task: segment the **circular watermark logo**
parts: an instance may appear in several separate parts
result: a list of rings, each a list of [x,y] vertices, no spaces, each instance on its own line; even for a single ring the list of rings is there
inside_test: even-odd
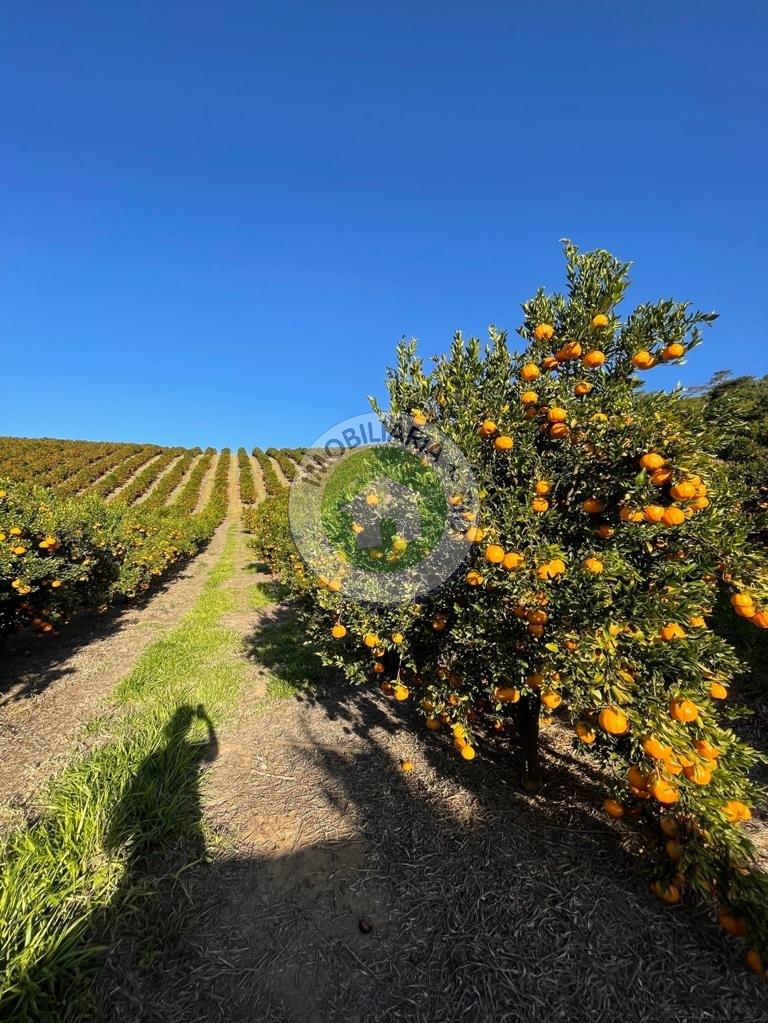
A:
[[[456,444],[435,426],[415,416],[385,417],[383,422],[371,411],[336,424],[313,443],[300,463],[289,496],[289,522],[295,544],[308,568],[324,583],[355,601],[392,605],[407,602],[438,587],[465,562],[471,547],[471,528],[478,514],[478,493],[469,463]]]

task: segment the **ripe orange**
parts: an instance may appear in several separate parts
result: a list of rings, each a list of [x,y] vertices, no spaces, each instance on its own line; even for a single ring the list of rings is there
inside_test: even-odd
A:
[[[541,694],[541,703],[548,709],[556,709],[562,702],[562,698],[560,694],[552,690],[543,690]]]
[[[517,552],[507,552],[502,561],[502,567],[507,570],[511,570],[519,568],[524,564],[524,555]]]
[[[545,498],[537,497],[532,500],[532,510],[537,513],[543,513],[547,511],[549,507],[549,503]]]
[[[664,348],[661,354],[662,360],[667,361],[679,358],[685,354],[685,349],[683,345],[678,343],[671,343]]]
[[[658,486],[663,486],[671,481],[673,474],[673,470],[668,467],[663,467],[652,472],[650,478],[652,484]]]
[[[692,615],[689,619],[689,623],[692,627],[697,628],[706,628],[706,622],[703,616],[699,615]]]
[[[469,586],[478,586],[482,584],[484,580],[483,574],[475,570],[470,570],[466,575],[466,581]]]
[[[440,614],[436,614],[432,620],[432,627],[434,631],[443,631],[447,624],[447,620],[444,616]]]
[[[540,371],[537,365],[533,363],[530,363],[523,366],[521,373],[522,378],[527,381],[531,381],[535,379],[540,375]]]
[[[483,529],[479,527],[473,526],[467,529],[464,535],[467,540],[471,542],[478,542],[482,540],[485,534]]]
[[[680,625],[676,623],[669,623],[661,628],[659,634],[660,638],[666,642],[673,641],[679,639],[685,638],[686,634]]]
[[[543,323],[536,326],[533,333],[536,340],[550,340],[554,334],[554,327],[547,323]]]
[[[685,767],[683,772],[686,778],[698,785],[704,786],[710,783],[712,778],[712,772],[710,768],[704,765],[698,764]]]
[[[746,932],[746,925],[744,920],[738,917],[727,907],[724,906],[720,908],[718,915],[718,921],[725,931],[731,935],[737,937],[743,937]]]
[[[535,672],[527,677],[526,681],[529,687],[535,689],[540,689],[543,684],[543,677],[539,672]]]
[[[331,631],[333,638],[338,639],[342,638],[347,635],[347,630],[341,623],[334,625]]]
[[[366,647],[372,648],[381,645],[381,642],[378,636],[374,633],[369,633],[371,632],[363,634],[363,642]]]
[[[575,726],[575,734],[580,740],[586,744],[593,744],[596,740],[596,731],[584,722],[580,721]]]
[[[696,496],[696,489],[693,484],[687,481],[681,481],[670,489],[670,494],[674,500],[679,501],[691,499]]]
[[[613,735],[624,735],[629,729],[629,721],[624,711],[617,707],[606,707],[599,712],[598,721],[601,728],[606,732]]]
[[[404,685],[400,683],[394,686],[393,692],[394,696],[397,701],[404,701],[409,697],[410,693],[409,689]]]
[[[506,451],[511,449],[514,445],[514,439],[510,436],[503,435],[495,438],[494,443],[494,448],[499,451]]]
[[[684,698],[680,698],[671,701],[669,705],[669,711],[671,715],[675,720],[686,723],[690,723],[696,720],[699,715],[699,710],[697,706],[693,701]]]
[[[607,326],[609,322],[608,316],[603,313],[599,313],[594,315],[591,321],[591,326],[594,328],[601,328]]]
[[[587,498],[582,503],[582,509],[589,514],[598,514],[604,511],[605,505],[603,502],[595,498]]]
[[[492,435],[497,432],[497,425],[493,420],[487,419],[482,422],[482,423],[478,431],[481,435],[487,437]]]
[[[475,749],[469,745],[464,745],[461,749],[461,756],[466,760],[473,760],[476,755]]]
[[[513,687],[505,686],[495,687],[493,691],[494,698],[500,703],[514,703],[518,702],[520,698],[520,694],[519,690]]]
[[[437,718],[433,717],[427,717],[425,723],[427,728],[434,731],[439,730],[441,726],[441,722]]]
[[[366,504],[370,506],[375,506],[379,504],[379,497],[375,494],[369,494],[366,498]]]
[[[640,522],[644,521],[644,513],[641,511],[632,509],[627,506],[620,508],[619,516],[622,521],[629,522]]]
[[[559,362],[575,359],[580,357],[583,349],[580,343],[576,341],[572,341],[565,344],[555,352],[555,359]]]
[[[731,605],[735,608],[742,607],[748,607],[753,605],[753,598],[748,593],[735,593],[731,595],[730,600]]]
[[[658,505],[649,505],[644,507],[643,511],[646,521],[652,523],[657,523],[661,522],[665,512],[665,507]]]
[[[498,545],[490,545],[485,548],[484,554],[485,560],[492,564],[501,564],[505,555],[504,549]]]
[[[604,364],[606,360],[605,354],[599,350],[594,350],[587,352],[582,361],[584,366],[587,368],[596,368]]]
[[[557,423],[564,422],[567,418],[567,412],[565,409],[558,407],[551,407],[547,413],[547,418],[550,423]]]
[[[732,823],[739,821],[745,821],[750,819],[752,815],[748,806],[740,800],[729,800],[722,806],[722,810],[728,821]]]
[[[595,557],[588,557],[584,562],[584,567],[589,571],[598,574],[604,572],[604,563],[599,559]]]
[[[530,405],[535,404],[538,400],[538,393],[532,390],[525,390],[521,395],[520,401],[525,405]]]
[[[636,368],[643,370],[652,368],[655,364],[655,358],[651,353],[645,350],[641,350],[633,356],[631,361]]]
[[[671,748],[662,744],[658,739],[653,736],[645,736],[642,742],[642,747],[646,755],[654,759],[663,760],[671,755]]]
[[[680,900],[680,892],[678,887],[672,884],[664,885],[658,880],[651,884],[651,891],[664,901],[670,904],[677,904]]]
[[[603,803],[603,809],[610,817],[618,819],[624,816],[624,808],[617,800],[610,798],[606,798]]]
[[[644,772],[636,765],[632,765],[628,768],[626,777],[628,784],[634,788],[642,790],[647,787],[648,779]]]
[[[404,637],[402,633],[397,632],[392,634],[392,642],[397,645],[401,645],[404,641]]]
[[[679,862],[682,856],[682,847],[674,838],[669,840],[665,844],[665,851],[670,860],[675,863]]]
[[[546,371],[550,371],[554,369],[558,368],[558,360],[554,356],[550,355],[543,358],[542,362],[542,366]]]
[[[762,629],[768,629],[768,611],[763,610],[756,613],[751,620],[753,624]]]
[[[410,773],[413,769],[413,765],[412,761],[405,759],[401,759],[400,764],[402,771],[406,773]]]
[[[716,699],[726,699],[728,695],[728,691],[725,686],[718,682],[711,682],[708,688],[708,691],[711,698]]]
[[[681,525],[685,520],[686,516],[682,510],[671,505],[664,510],[661,521],[666,525],[671,526]]]
[[[594,530],[595,535],[602,539],[608,539],[614,535],[615,530],[609,524],[603,523]]]
[[[557,422],[550,425],[549,434],[553,439],[565,439],[569,434],[569,429],[566,423]]]
[[[670,805],[678,801],[679,796],[677,788],[669,782],[662,778],[655,778],[649,787],[650,794],[659,802],[665,805]]]
[[[544,626],[540,624],[532,623],[527,626],[527,630],[530,634],[536,638],[540,638],[544,632]]]
[[[659,453],[651,452],[643,455],[640,459],[640,466],[646,470],[653,471],[662,468],[664,464],[664,458]]]
[[[693,744],[699,755],[708,760],[716,761],[720,753],[719,749],[713,746],[705,739],[696,739]]]
[[[536,494],[541,496],[546,495],[550,493],[552,489],[552,484],[548,481],[537,481],[534,486],[534,490]]]

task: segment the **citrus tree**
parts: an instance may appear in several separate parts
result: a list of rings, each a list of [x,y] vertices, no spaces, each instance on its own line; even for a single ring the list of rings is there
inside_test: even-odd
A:
[[[649,822],[658,830],[653,889],[667,903],[696,894],[715,899],[724,928],[749,940],[748,964],[761,973],[768,942],[768,886],[742,828],[760,794],[748,775],[758,756],[731,729],[728,684],[739,664],[731,648],[708,627],[716,586],[726,581],[734,611],[760,628],[768,627],[768,576],[738,511],[742,497],[703,443],[708,431],[692,417],[681,393],[642,391],[640,382],[656,365],[681,359],[701,341],[701,328],[716,318],[669,299],[639,306],[624,316],[618,312],[628,286],[628,266],[604,251],[582,253],[566,242],[566,293],[538,293],[523,305],[520,351],[512,351],[504,332],[491,328],[488,348],[456,335],[451,350],[426,371],[413,342],[399,345],[396,366],[388,375],[390,429],[406,415],[412,425],[409,442],[434,425],[460,447],[472,466],[480,497],[479,511],[461,491],[450,495],[455,542],[466,546],[466,560],[452,577],[423,597],[395,607],[351,602],[344,594],[344,558],[335,573],[318,579],[301,570],[285,536],[270,552],[299,597],[308,631],[326,662],[340,667],[355,681],[375,680],[396,700],[416,699],[429,731],[448,733],[459,756],[471,761],[482,748],[484,734],[503,731],[514,717],[522,740],[525,785],[538,786],[537,734],[540,717],[556,713],[573,726],[575,745],[604,761],[607,786],[604,810],[610,817]]]

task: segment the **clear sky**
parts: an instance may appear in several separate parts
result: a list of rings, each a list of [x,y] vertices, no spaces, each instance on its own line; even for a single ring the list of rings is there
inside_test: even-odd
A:
[[[672,294],[722,314],[686,367],[654,371],[654,383],[701,383],[716,369],[768,373],[766,322],[768,12],[759,2],[433,2],[165,0],[14,3],[0,12],[0,432],[192,445],[299,445],[367,406],[365,395],[383,393],[383,370],[400,335],[418,336],[427,354],[445,349],[455,329],[483,334],[489,322],[515,329],[520,305],[539,285],[562,286],[561,237],[569,236],[583,247],[605,247],[635,262],[633,297],[640,301]]]

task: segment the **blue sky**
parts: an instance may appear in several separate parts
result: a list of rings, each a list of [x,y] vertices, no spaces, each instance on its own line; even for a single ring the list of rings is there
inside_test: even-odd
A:
[[[193,2],[57,3],[6,4],[0,18],[0,350],[5,368],[0,429],[6,433],[224,446],[307,444],[332,424],[365,408],[367,393],[383,394],[383,371],[401,334],[419,337],[427,354],[445,349],[455,329],[482,334],[490,321],[513,330],[519,324],[519,304],[539,286],[562,285],[561,237],[635,260],[633,299],[673,295],[722,314],[686,367],[655,371],[654,382],[703,383],[715,369],[768,373],[764,297],[766,274],[766,74],[768,14],[758,3],[402,3]]]

